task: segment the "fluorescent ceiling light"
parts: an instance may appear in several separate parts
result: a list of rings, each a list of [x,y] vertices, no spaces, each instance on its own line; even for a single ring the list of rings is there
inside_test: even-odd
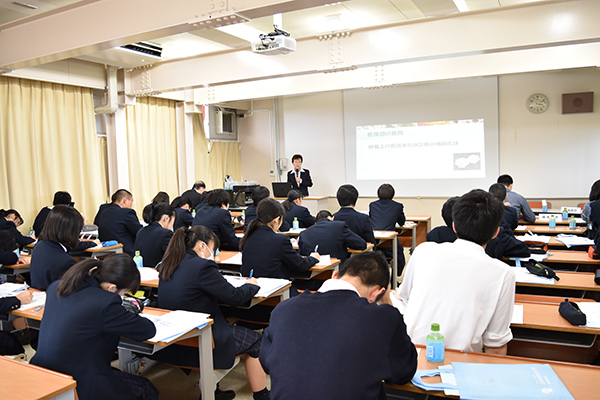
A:
[[[462,12],[471,11],[466,3],[466,0],[453,0],[454,3],[457,8],[460,12]]]

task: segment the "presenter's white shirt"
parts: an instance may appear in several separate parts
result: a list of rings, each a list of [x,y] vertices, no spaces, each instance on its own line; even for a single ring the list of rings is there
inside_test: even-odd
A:
[[[452,243],[442,243],[426,242],[419,245],[415,250],[407,266],[406,275],[398,291],[402,306],[400,310],[403,314],[409,336],[415,344],[426,345],[426,336],[430,332],[432,323],[439,323],[441,332],[445,337],[445,348],[481,352],[483,346],[500,347],[509,342],[512,338],[510,327],[514,302],[515,288],[515,276],[508,265],[487,255],[482,247],[473,242],[458,239]]]

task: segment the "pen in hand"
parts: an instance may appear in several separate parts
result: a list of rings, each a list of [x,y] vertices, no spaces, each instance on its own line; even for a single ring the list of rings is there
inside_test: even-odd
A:
[[[254,277],[253,276],[253,268],[250,272],[249,277],[250,278]]]
[[[318,244],[315,246],[314,253],[318,253],[318,249],[319,245]]]

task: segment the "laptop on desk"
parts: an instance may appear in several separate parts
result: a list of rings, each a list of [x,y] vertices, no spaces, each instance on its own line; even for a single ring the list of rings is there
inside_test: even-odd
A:
[[[280,197],[287,198],[288,192],[294,188],[290,182],[272,182],[273,194],[274,197]]]

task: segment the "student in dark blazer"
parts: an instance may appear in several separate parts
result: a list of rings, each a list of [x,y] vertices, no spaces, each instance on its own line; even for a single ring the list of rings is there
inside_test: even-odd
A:
[[[285,211],[285,220],[292,228],[295,217],[297,218],[300,228],[307,228],[311,226],[316,222],[315,217],[311,215],[308,209],[302,205],[302,201],[303,195],[297,190],[293,189],[288,192],[287,199],[282,203]]]
[[[453,221],[452,212],[454,204],[458,201],[459,197],[452,197],[445,202],[442,208],[441,213],[443,219],[446,225],[437,227],[428,232],[426,236],[427,241],[439,243],[454,242],[457,238],[456,234],[453,228]]]
[[[13,209],[9,209],[7,210],[0,210],[0,230],[4,230],[10,232],[14,237],[19,247],[22,247],[28,244],[35,242],[35,239],[27,236],[22,235],[18,230],[17,227],[23,224],[23,219],[17,211]]]
[[[182,193],[181,197],[187,197],[192,203],[192,209],[196,209],[196,208],[201,202],[201,195],[206,191],[206,184],[202,181],[196,181],[192,188]]]
[[[265,277],[290,279],[290,272],[305,272],[319,261],[319,255],[313,252],[307,257],[301,257],[293,248],[288,236],[277,233],[284,215],[283,207],[276,199],[268,198],[261,201],[257,208],[257,218],[252,221],[241,242],[242,258],[241,272],[243,276],[249,276],[252,270],[255,277]]]
[[[377,193],[379,200],[369,203],[369,216],[373,230],[392,231],[396,231],[396,224],[403,226],[406,220],[403,208],[403,204],[394,201],[395,190],[392,185],[385,183],[379,186]],[[398,242],[397,249],[397,263],[398,267],[397,276],[400,276],[405,265],[404,249]],[[378,249],[382,251],[386,257],[392,258],[392,247],[382,247]]]
[[[188,197],[180,196],[174,199],[171,205],[177,213],[177,217],[173,226],[174,231],[182,227],[188,227],[192,226],[193,220],[193,216],[191,212],[193,210],[193,206],[191,201]]]
[[[353,185],[346,184],[341,186],[338,190],[336,196],[341,209],[333,215],[336,221],[344,221],[351,230],[367,241],[376,245],[376,241],[374,235],[373,230],[369,216],[354,210],[359,194],[357,190]]]
[[[40,210],[34,221],[33,227],[36,238],[40,235],[46,219],[50,211],[54,207],[45,207]],[[59,191],[54,194],[53,206],[60,205],[68,205],[72,207],[74,206],[71,195],[65,191]]]
[[[246,231],[250,223],[257,217],[256,210],[257,206],[262,199],[270,197],[270,193],[269,189],[263,186],[259,186],[253,190],[252,197],[253,203],[246,209],[245,213],[244,226],[243,230]],[[279,230],[282,232],[289,231],[290,227],[286,220],[284,220]]]
[[[144,220],[148,225],[139,230],[136,237],[134,248],[140,251],[140,254],[143,258],[143,263],[144,267],[155,268],[162,259],[173,235],[172,229],[177,216],[175,209],[167,203],[147,204],[143,211],[143,216]]]
[[[0,264],[5,265],[24,264],[28,262],[24,259],[20,258],[15,251],[18,247],[15,239],[13,235],[9,232],[0,230]],[[2,271],[2,268],[0,266],[0,273],[12,273],[12,271]]]
[[[207,206],[196,210],[196,216],[193,221],[193,226],[200,225],[205,226],[216,234],[221,244],[225,243],[233,250],[239,250],[240,239],[235,235],[235,231],[233,226],[230,212],[228,211],[230,198],[228,192],[222,189],[212,190],[208,198]]]
[[[140,283],[140,275],[131,257],[126,254],[114,254],[104,260],[88,259],[77,264],[65,274],[61,280],[53,283],[48,287],[43,319],[40,326],[39,342],[36,354],[31,360],[32,364],[70,375],[77,381],[77,393],[80,400],[126,400],[137,399],[158,400],[158,392],[149,380],[140,376],[125,373],[111,367],[111,360],[122,336],[139,341],[147,340],[156,334],[155,325],[149,320],[126,310],[122,305],[122,295],[130,291],[136,291]]]
[[[123,245],[123,252],[133,256],[135,250],[134,246],[137,233],[142,227],[136,213],[132,208],[133,196],[130,192],[124,189],[119,189],[112,197],[112,203],[99,215],[97,223],[99,235],[99,240],[104,241],[115,240]]]
[[[292,162],[294,169],[288,172],[287,181],[292,184],[294,189],[298,190],[305,196],[309,195],[308,191],[308,187],[312,187],[313,183],[310,174],[309,170],[302,168],[303,158],[301,154],[295,154],[292,158]]]
[[[269,393],[266,387],[266,376],[259,363],[258,358],[262,336],[258,333],[244,327],[228,325],[219,308],[218,303],[223,303],[234,306],[240,305],[250,300],[259,290],[256,279],[249,279],[241,286],[235,287],[228,283],[220,273],[214,259],[214,252],[219,248],[219,240],[213,232],[203,226],[195,226],[189,229],[181,228],[176,231],[167,250],[160,269],[158,293],[158,306],[162,308],[208,313],[214,321],[212,328],[214,346],[213,357],[214,367],[218,369],[232,368],[236,355],[246,354],[244,361],[247,373],[254,395],[254,399],[270,399]],[[173,345],[155,354],[154,359],[185,367],[198,367],[199,358],[197,348]],[[226,395],[232,391],[221,392],[217,387],[216,398],[234,398]]]
[[[518,217],[517,210],[508,203],[506,201],[507,193],[506,188],[503,184],[497,183],[491,185],[488,191],[497,199],[503,203],[505,208],[502,224],[507,225],[505,226],[511,230],[515,230],[518,225]]]
[[[33,292],[29,290],[25,290],[14,296],[0,298],[0,315],[4,315],[11,311],[19,308],[23,304],[27,304],[31,302],[33,297]],[[0,355],[17,355],[25,352],[24,348],[16,337],[10,332],[4,331],[0,331]]]
[[[308,256],[313,252],[326,255],[340,259],[341,265],[343,265],[347,257],[348,249],[362,250],[366,249],[366,241],[349,229],[345,222],[339,221],[335,221],[331,213],[325,209],[317,213],[316,224],[312,226],[300,233],[298,243],[299,249],[299,253],[304,256]]]

